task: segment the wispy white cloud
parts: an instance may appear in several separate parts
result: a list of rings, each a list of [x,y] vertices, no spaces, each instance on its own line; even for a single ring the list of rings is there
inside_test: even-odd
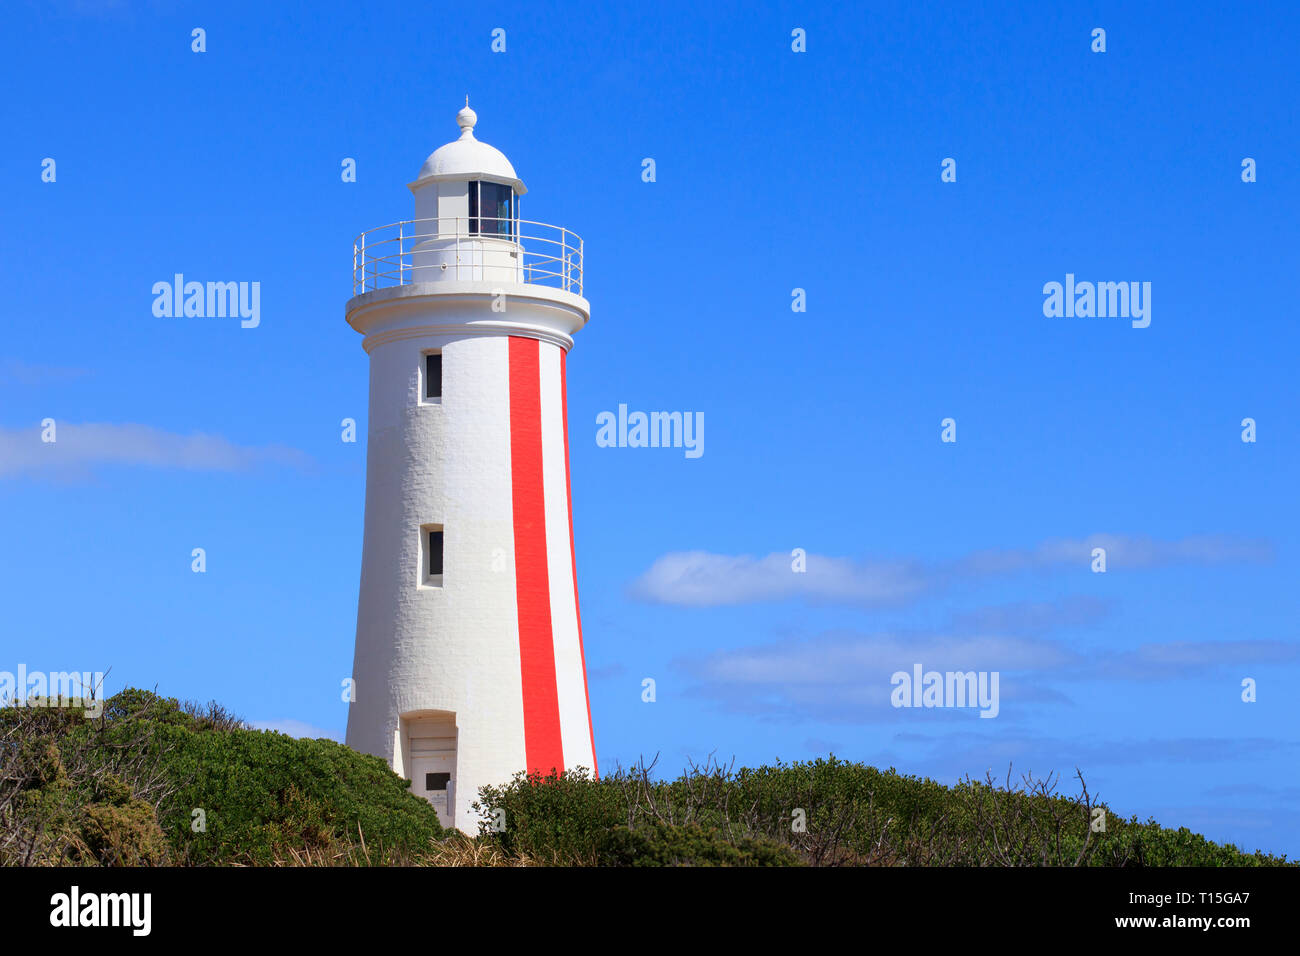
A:
[[[28,363],[17,359],[7,359],[0,362],[0,385],[36,386],[63,383],[90,375],[89,369]]]
[[[243,446],[217,435],[197,433],[187,435],[170,432],[142,424],[56,423],[55,442],[42,441],[42,428],[36,424],[26,428],[0,428],[0,478],[29,474],[54,474],[64,477],[84,476],[98,466],[116,465],[204,471],[238,472],[265,465],[306,468],[312,463],[310,457],[300,450],[281,445]]]
[[[999,672],[1003,714],[1013,720],[1030,715],[1025,705],[1071,703],[1063,689],[1090,681],[1155,681],[1184,679],[1252,666],[1300,663],[1300,643],[1262,640],[1147,644],[1130,651],[1101,654],[1079,651],[1067,643],[1035,636],[984,634],[891,632],[872,634],[837,632],[809,638],[736,648],[675,660],[674,667],[690,682],[686,695],[711,701],[726,711],[782,721],[864,724],[901,719],[890,701],[892,675],[920,663],[926,671]],[[907,712],[906,718],[939,722],[965,719],[969,715],[951,708]]]
[[[717,652],[688,665],[688,669],[701,679],[731,683],[787,686],[797,684],[835,685],[883,677],[887,697],[889,675],[899,670],[910,670],[915,662],[923,662],[927,670],[1041,671],[1060,668],[1077,663],[1078,657],[1049,641],[1017,637],[929,635],[887,633],[875,635],[828,635],[793,644],[781,643]]]
[[[1022,602],[984,607],[958,613],[953,619],[953,627],[960,632],[990,632],[1029,635],[1040,635],[1050,631],[1087,626],[1100,621],[1110,613],[1110,605],[1105,601],[1089,596],[1071,596],[1058,601]]]
[[[1030,549],[990,549],[974,552],[953,563],[949,568],[955,575],[972,576],[995,575],[1072,566],[1088,566],[1094,549],[1105,549],[1107,569],[1143,569],[1185,564],[1211,564],[1264,561],[1272,559],[1274,548],[1270,542],[1225,535],[1194,535],[1175,540],[1162,540],[1140,535],[1096,534],[1080,539],[1049,539]]]
[[[1242,781],[1232,783],[1220,784],[1207,788],[1204,792],[1205,797],[1222,798],[1255,799],[1268,804],[1276,804],[1280,802],[1300,804],[1300,786],[1279,786],[1268,783],[1248,782]]]
[[[810,602],[841,603],[874,606],[903,603],[943,588],[956,581],[1070,567],[1089,569],[1094,549],[1105,548],[1107,570],[1146,569],[1179,564],[1209,564],[1268,561],[1274,556],[1272,543],[1222,535],[1203,535],[1168,541],[1133,535],[1099,534],[1079,539],[1051,539],[1028,549],[992,549],[973,552],[954,561],[927,563],[912,560],[858,561],[808,553],[803,571],[796,571],[792,554],[778,551],[761,558],[747,555],[728,555],[699,551],[667,553],[656,560],[629,588],[632,596],[649,602],[688,606],[722,606],[801,598]]]
[[[911,672],[917,662],[928,671],[997,671],[1003,674],[1000,694],[1004,702],[1063,701],[1062,694],[1037,680],[1008,680],[1012,675],[1064,671],[1081,663],[1079,655],[1051,641],[1015,636],[902,633],[864,634],[837,632],[808,639],[737,648],[674,661],[675,668],[691,682],[686,695],[712,701],[726,711],[782,721],[860,724],[898,721],[900,712],[890,703],[891,677],[897,671]],[[955,709],[925,710],[924,719],[942,722],[968,719],[972,713]]]
[[[1004,781],[1010,764],[1014,783],[1024,771],[1041,778],[1049,772],[1061,773],[1065,791],[1071,791],[1069,780],[1077,766],[1089,780],[1089,768],[1150,763],[1219,763],[1269,755],[1284,758],[1300,751],[1297,742],[1261,737],[1097,738],[1084,734],[1063,737],[1041,736],[1029,733],[1004,733],[999,727],[987,728],[978,725],[981,732],[952,730],[936,735],[900,733],[893,740],[907,747],[912,765],[923,768],[920,772],[943,776],[968,773],[980,779],[989,770],[998,781]],[[876,757],[880,761],[901,760],[901,755],[889,753]]]
[[[1285,664],[1300,661],[1300,643],[1269,640],[1245,640],[1206,642],[1176,642],[1142,645],[1133,651],[1111,654],[1091,661],[1074,675],[1085,678],[1137,680],[1168,679],[1205,673],[1230,666],[1238,668],[1268,664]]]
[[[816,601],[887,604],[918,596],[931,586],[924,568],[911,562],[858,563],[847,559],[808,554],[805,572],[794,572],[790,553],[774,553],[762,558],[695,552],[673,552],[660,557],[631,587],[633,596],[652,602],[693,606],[733,605],[801,597]]]

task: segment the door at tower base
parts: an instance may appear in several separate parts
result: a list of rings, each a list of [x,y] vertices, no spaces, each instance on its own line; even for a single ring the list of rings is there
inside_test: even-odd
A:
[[[454,714],[444,712],[426,713],[402,717],[402,746],[406,775],[410,778],[412,792],[428,800],[437,809],[440,824],[446,827],[452,826],[455,806],[456,757],[457,731]]]

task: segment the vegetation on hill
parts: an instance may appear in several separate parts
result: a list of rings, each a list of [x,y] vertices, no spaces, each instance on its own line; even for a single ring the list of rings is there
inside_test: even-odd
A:
[[[1197,833],[1117,816],[1082,789],[1078,796],[1062,796],[1053,780],[966,780],[954,786],[833,758],[736,770],[712,764],[693,768],[674,781],[655,781],[646,766],[617,771],[595,782],[582,773],[544,779],[519,775],[506,787],[483,788],[479,806],[485,815],[484,835],[506,854],[559,862],[648,865],[662,864],[988,866],[1247,866],[1286,864],[1287,859],[1211,842]],[[718,851],[722,845],[740,850],[740,861]]]
[[[251,729],[216,704],[201,708],[138,690],[127,690],[107,700],[100,717],[87,717],[83,708],[0,707],[0,863],[24,865],[183,865],[406,861],[443,835],[432,806],[407,791],[406,784],[380,760],[326,740],[307,740]]]
[[[653,779],[653,767],[640,766],[593,780],[583,771],[544,778],[520,774],[506,786],[483,788],[476,805],[485,821],[476,837],[441,830],[435,810],[380,760],[327,740],[304,740],[250,728],[215,703],[201,707],[131,689],[106,701],[101,716],[89,717],[78,707],[0,707],[0,865],[711,865],[724,866],[861,865],[1239,866],[1285,864],[1286,858],[1244,853],[1188,831],[1122,819],[1088,795],[1061,796],[1051,781],[966,781],[954,786],[834,759],[734,770],[709,763],[668,782]]]

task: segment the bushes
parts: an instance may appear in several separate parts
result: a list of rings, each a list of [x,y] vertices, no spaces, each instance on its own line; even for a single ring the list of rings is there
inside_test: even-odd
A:
[[[0,707],[0,863],[205,864],[307,862],[408,862],[443,836],[432,805],[408,792],[406,783],[380,760],[327,740],[299,740],[277,733],[252,730],[215,703],[199,708],[139,690],[127,690],[104,702],[102,717],[88,718],[81,709]]]
[[[584,767],[560,776],[553,774],[548,776],[517,774],[510,784],[499,787],[483,787],[473,806],[483,812],[488,821],[481,826],[482,832],[490,832],[494,820],[503,819],[506,827],[490,837],[506,855],[523,855],[550,862],[593,861],[597,858],[604,835],[613,828],[629,822],[620,794],[616,789],[593,780]]]
[[[1054,781],[963,781],[953,786],[835,759],[734,770],[710,763],[670,780],[652,779],[653,766],[621,770],[596,782],[584,770],[551,777],[517,775],[509,785],[483,788],[475,805],[486,819],[479,837],[443,836],[435,810],[380,760],[326,740],[302,740],[252,729],[218,705],[183,705],[144,691],[128,690],[104,702],[102,717],[90,718],[76,708],[0,707],[0,864],[41,865],[267,864],[604,865],[616,866],[975,865],[1233,866],[1282,864],[1286,859],[1242,852],[1190,832],[1115,816],[1084,789],[1077,797],[1057,794]],[[1099,810],[1107,829],[1092,829]]]
[[[42,865],[154,865],[166,860],[166,847],[153,804],[134,795],[130,786],[112,772],[86,773],[90,766],[83,752],[74,747],[69,749],[72,773],[58,742],[58,732],[77,726],[79,714],[62,718],[57,715],[39,716],[27,723],[27,729],[43,727],[51,736],[4,734],[3,784],[0,788],[0,861]]]
[[[158,729],[155,744],[172,777],[180,782],[174,796],[165,802],[160,818],[170,842],[188,863],[207,864],[234,861],[264,864],[287,859],[296,850],[315,855],[334,856],[360,850],[362,841],[367,844],[359,862],[372,852],[375,860],[409,856],[443,835],[433,806],[407,791],[407,782],[393,773],[380,758],[360,754],[332,741],[294,739],[278,733],[247,730],[199,731],[167,726]],[[192,832],[198,809],[206,825],[202,832]]]
[[[132,795],[129,787],[112,775],[107,775],[100,782],[101,795],[98,801],[85,805],[81,813],[80,841],[85,850],[81,862],[92,862],[104,865],[147,866],[164,864],[168,856],[168,848],[153,805]]]
[[[498,847],[506,856],[523,857],[557,865],[638,866],[799,866],[800,858],[789,848],[768,838],[739,833],[726,826],[725,816],[713,812],[659,815],[628,800],[633,777],[622,773],[598,782],[584,768],[564,775],[517,775],[507,787],[483,787],[477,807],[487,815],[479,838]],[[697,811],[712,809],[701,787],[696,789],[705,799]],[[504,820],[505,828],[499,832],[492,829],[495,820]]]
[[[832,758],[734,771],[712,764],[693,768],[674,781],[657,781],[645,765],[594,781],[586,773],[546,777],[517,775],[508,786],[483,789],[478,806],[487,818],[480,836],[506,854],[559,863],[603,865],[786,865],[795,861],[813,865],[1006,866],[1277,865],[1286,860],[1213,843],[1184,829],[1175,831],[1114,816],[1082,787],[1079,796],[1057,795],[1055,780],[963,781],[954,787]],[[1106,831],[1093,830],[1094,819],[1106,819]]]

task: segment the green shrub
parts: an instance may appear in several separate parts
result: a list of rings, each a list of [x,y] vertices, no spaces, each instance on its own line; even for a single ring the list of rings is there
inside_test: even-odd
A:
[[[9,811],[0,815],[0,835],[7,863],[206,864],[301,862],[408,862],[444,836],[432,805],[408,791],[408,784],[381,760],[328,740],[299,740],[276,732],[252,730],[214,703],[201,708],[131,688],[104,702],[102,717],[88,718],[81,709],[0,707],[0,785],[16,792]]]
[[[129,787],[111,774],[98,781],[102,799],[84,806],[81,811],[80,842],[84,849],[81,861],[109,865],[144,866],[161,865],[168,860],[168,847],[153,805],[132,795]]]
[[[544,777],[519,775],[507,786],[482,788],[478,805],[486,818],[480,834],[506,854],[558,863],[599,863],[664,865],[689,859],[701,865],[721,862],[719,840],[757,859],[777,845],[811,865],[1114,866],[1239,866],[1284,864],[1287,859],[1213,843],[1196,834],[1122,819],[1084,792],[1071,798],[1056,793],[1055,781],[963,781],[954,786],[833,758],[732,771],[715,765],[695,767],[675,780],[652,780],[650,768],[620,769],[596,782],[584,773]],[[1091,829],[1096,809],[1105,811],[1106,832]]]
[[[154,741],[170,777],[178,782],[177,792],[164,803],[160,819],[171,843],[190,862],[202,864],[236,860],[264,864],[283,859],[294,849],[335,852],[362,840],[378,853],[412,854],[443,835],[433,806],[408,791],[409,782],[395,775],[381,759],[358,753],[332,741],[295,739],[275,732],[246,730],[196,732],[180,727],[160,726]],[[202,810],[207,829],[193,832],[194,810]]]
[[[620,794],[615,790],[594,781],[584,767],[561,775],[516,774],[511,783],[502,787],[484,786],[474,807],[485,812],[486,819],[479,827],[508,855],[522,855],[555,862],[596,859],[606,832],[628,821]],[[492,827],[498,817],[505,821],[505,829],[496,833]]]

